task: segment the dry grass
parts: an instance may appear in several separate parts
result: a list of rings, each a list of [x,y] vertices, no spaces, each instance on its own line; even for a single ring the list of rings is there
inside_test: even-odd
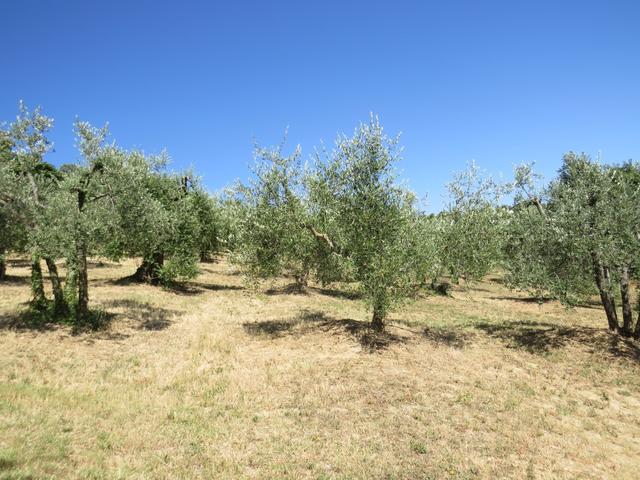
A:
[[[28,299],[27,266],[14,260],[8,272],[14,277],[0,287],[0,478],[383,478],[390,479],[447,478],[637,478],[640,467],[640,369],[638,345],[607,334],[601,310],[594,307],[567,311],[551,301],[540,306],[505,289],[495,278],[447,297],[424,297],[395,314],[387,335],[372,335],[365,326],[369,316],[359,301],[341,291],[312,289],[306,294],[291,294],[279,282],[268,293],[250,293],[224,262],[202,265],[202,275],[185,289],[174,291],[116,281],[134,271],[134,262],[92,266],[92,307],[105,309],[108,324],[102,331],[75,333],[66,327],[28,328],[17,323],[17,313]]]

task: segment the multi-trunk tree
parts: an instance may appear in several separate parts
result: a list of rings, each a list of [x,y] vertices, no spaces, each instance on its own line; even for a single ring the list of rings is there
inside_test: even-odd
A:
[[[169,175],[160,171],[165,165],[164,156],[146,156],[139,152],[124,150],[106,142],[107,130],[94,128],[85,122],[77,122],[76,127],[79,148],[84,162],[70,169],[65,179],[64,190],[71,194],[73,207],[70,214],[73,236],[72,254],[69,261],[77,283],[76,315],[79,320],[88,318],[88,288],[87,255],[100,254],[116,259],[124,255],[142,256],[143,279],[155,283],[167,283],[179,277],[194,277],[197,273],[198,246],[197,239],[199,234],[196,211],[189,194],[191,182],[187,176]]]
[[[45,311],[50,305],[45,295],[44,283],[41,262],[44,259],[48,269],[54,296],[53,310],[57,314],[65,314],[67,309],[56,263],[60,250],[55,243],[50,241],[53,229],[50,223],[58,221],[53,213],[60,186],[61,174],[50,164],[43,159],[53,146],[46,136],[54,121],[42,114],[39,108],[31,111],[21,102],[19,106],[19,113],[16,118],[2,134],[2,152],[0,160],[0,221],[6,225],[0,236],[2,258],[8,249],[27,253],[31,260],[31,273],[32,307],[37,310]],[[5,268],[3,263],[1,270]]]
[[[564,158],[558,177],[545,188],[535,188],[530,167],[521,167],[516,173],[516,184],[518,193],[508,229],[508,238],[505,249],[505,263],[509,272],[508,279],[511,285],[554,297],[569,305],[584,301],[595,293],[599,295],[608,323],[609,329],[627,336],[634,334],[640,337],[640,317],[633,330],[633,301],[631,297],[631,282],[637,276],[640,247],[639,226],[640,185],[637,164],[629,163],[622,167],[602,165],[583,154],[567,153]],[[618,298],[621,303],[622,323],[619,317]]]
[[[71,315],[74,321],[83,322],[90,318],[87,259],[88,255],[101,255],[113,258],[140,255],[146,280],[168,282],[197,275],[197,257],[209,255],[217,249],[217,238],[211,222],[215,217],[214,203],[191,176],[165,173],[166,155],[148,156],[136,151],[126,151],[107,141],[108,128],[97,129],[85,122],[77,122],[75,126],[77,144],[82,158],[81,163],[64,165],[58,169],[45,161],[45,155],[53,148],[46,135],[54,122],[37,109],[30,111],[20,103],[20,111],[15,121],[0,132],[0,265],[0,279],[4,278],[6,269],[5,256],[8,251],[28,254],[31,259],[32,308],[43,312],[47,311],[58,319]],[[46,298],[41,260],[47,267],[54,297],[53,304]],[[59,275],[56,263],[60,259],[66,260],[66,281]]]

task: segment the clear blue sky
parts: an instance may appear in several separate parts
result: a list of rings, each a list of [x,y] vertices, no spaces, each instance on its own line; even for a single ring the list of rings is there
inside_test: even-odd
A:
[[[401,131],[405,157],[400,167],[413,190],[422,195],[429,193],[430,209],[440,209],[444,183],[472,159],[489,171],[508,175],[515,163],[534,161],[546,176],[558,169],[561,156],[567,150],[584,151],[611,163],[640,158],[640,1],[387,1],[254,1],[203,2],[198,1],[3,1],[0,9],[0,41],[4,45],[0,71],[0,120],[13,120],[19,98],[31,106],[39,105],[57,121],[52,137],[56,150],[48,159],[56,164],[78,160],[73,146],[72,123],[76,115],[97,125],[109,120],[113,136],[120,145],[156,153],[166,146],[172,157],[174,170],[192,165],[213,192],[246,175],[254,137],[262,144],[277,144],[288,125],[291,144],[300,143],[306,156],[322,140],[331,145],[339,132],[348,133],[372,111],[378,114],[389,133]]]

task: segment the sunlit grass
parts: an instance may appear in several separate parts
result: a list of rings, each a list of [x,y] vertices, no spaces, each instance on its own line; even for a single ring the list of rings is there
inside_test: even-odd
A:
[[[306,294],[250,292],[224,261],[202,265],[202,275],[185,289],[177,290],[114,282],[135,270],[134,261],[91,267],[91,306],[109,313],[109,322],[102,330],[75,332],[68,326],[20,327],[14,321],[29,297],[26,266],[10,265],[11,283],[0,286],[0,478],[341,478],[636,478],[639,464],[640,412],[640,370],[637,345],[606,333],[602,311],[596,308],[566,309],[552,302],[539,305],[507,290],[495,279],[453,290],[452,296],[425,296],[393,313],[387,335],[374,335],[365,327],[370,314],[358,300],[314,287]]]

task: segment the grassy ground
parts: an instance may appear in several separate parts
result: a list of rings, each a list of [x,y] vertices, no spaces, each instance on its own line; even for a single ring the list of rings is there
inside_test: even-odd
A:
[[[306,295],[288,293],[282,282],[257,294],[244,290],[242,280],[224,262],[202,265],[202,275],[186,289],[174,291],[116,281],[135,271],[134,261],[91,266],[92,307],[104,309],[109,324],[99,332],[74,333],[68,327],[50,326],[37,329],[19,325],[17,314],[29,297],[26,263],[11,262],[8,282],[0,286],[0,479],[37,478],[302,478],[325,479],[379,478],[392,479],[451,478],[637,478],[640,467],[640,353],[637,345],[606,333],[604,315],[596,306],[567,311],[553,302],[540,305],[505,289],[496,278],[453,292],[452,298],[430,295],[394,313],[388,335],[374,337],[365,327],[370,315],[349,292],[312,288]]]

